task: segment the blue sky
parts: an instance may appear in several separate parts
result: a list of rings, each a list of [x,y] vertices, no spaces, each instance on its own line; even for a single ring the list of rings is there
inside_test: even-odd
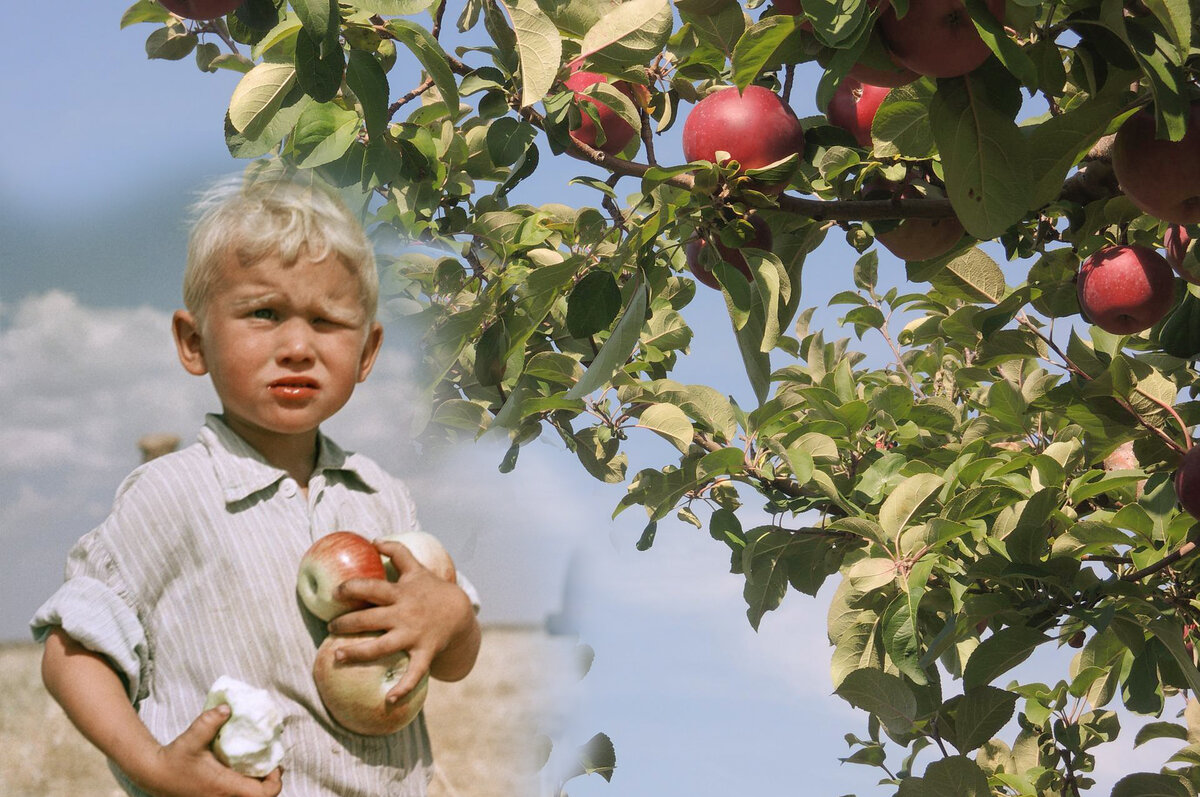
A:
[[[199,73],[191,62],[147,61],[141,45],[150,27],[117,28],[124,5],[73,1],[56,7],[68,22],[47,35],[12,37],[0,55],[0,80],[9,113],[0,138],[0,373],[0,404],[7,408],[0,429],[0,536],[8,553],[0,562],[0,640],[24,638],[24,621],[57,584],[71,543],[104,516],[119,480],[138,462],[134,442],[143,433],[166,431],[190,440],[204,412],[215,409],[208,384],[185,375],[175,361],[166,324],[178,300],[185,236],[182,211],[203,181],[241,168],[224,150],[221,119],[237,75]],[[563,748],[606,730],[616,743],[619,766],[611,785],[593,776],[571,786],[574,797],[801,792],[814,795],[879,794],[875,770],[836,763],[847,751],[843,733],[865,734],[865,718],[831,696],[825,626],[829,588],[815,600],[792,592],[755,634],[745,619],[740,577],[729,575],[727,550],[703,532],[673,520],[662,523],[655,546],[643,554],[633,549],[645,520],[636,509],[609,519],[623,489],[593,482],[559,444],[538,441],[525,449],[514,474],[497,473],[502,449],[478,445],[430,462],[413,457],[405,430],[412,394],[406,376],[413,348],[392,332],[376,372],[330,429],[336,437],[411,480],[426,528],[442,537],[484,594],[487,621],[535,622],[560,608],[567,562],[581,561],[572,584],[586,641],[596,649],[596,661],[559,731]],[[748,388],[720,298],[706,293],[688,311],[697,339],[675,378],[712,384],[747,401]],[[805,305],[822,305],[831,294],[850,287],[854,252],[835,234],[810,259],[804,282]],[[523,189],[530,201],[595,202],[595,195],[564,184],[582,168],[574,161],[551,161],[545,149],[540,174]],[[634,442],[634,458],[670,457],[667,444],[653,437]],[[797,113],[811,115],[811,74],[795,91]],[[882,280],[898,280],[903,266],[885,254],[881,258]],[[664,162],[678,152],[677,129],[658,148]],[[1105,759],[1115,775],[1127,766],[1124,752]]]

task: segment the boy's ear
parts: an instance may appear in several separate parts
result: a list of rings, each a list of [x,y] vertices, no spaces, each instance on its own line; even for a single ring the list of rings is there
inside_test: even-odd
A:
[[[371,371],[381,346],[383,335],[382,325],[378,322],[372,322],[364,346],[360,362],[358,377],[358,382],[363,382]]]
[[[198,325],[192,314],[184,310],[177,310],[174,314],[172,320],[172,332],[181,364],[190,373],[198,376],[206,374],[208,370],[204,358],[202,347],[202,339]]]

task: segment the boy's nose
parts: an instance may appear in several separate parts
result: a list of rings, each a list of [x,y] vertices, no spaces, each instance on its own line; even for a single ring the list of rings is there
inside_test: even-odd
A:
[[[313,342],[313,332],[311,326],[300,319],[291,319],[279,327],[280,338],[277,350],[277,356],[280,362],[291,364],[310,361],[314,359],[315,353]]]

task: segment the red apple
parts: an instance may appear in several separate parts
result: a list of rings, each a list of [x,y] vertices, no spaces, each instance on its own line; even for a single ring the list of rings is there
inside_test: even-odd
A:
[[[865,84],[851,77],[846,77],[839,84],[830,101],[827,114],[830,123],[846,130],[852,134],[862,148],[872,149],[871,127],[872,122],[880,105],[889,92],[890,88]]]
[[[1190,234],[1186,227],[1182,225],[1170,225],[1164,236],[1164,247],[1167,261],[1178,275],[1187,281],[1194,284],[1200,284],[1200,252],[1193,250],[1189,253],[1191,241]]]
[[[1182,457],[1174,478],[1175,490],[1179,501],[1183,508],[1194,517],[1200,518],[1200,446],[1192,446]]]
[[[897,257],[906,261],[917,261],[930,259],[947,253],[960,242],[965,232],[959,220],[953,216],[942,218],[904,218],[892,229],[876,233],[875,238],[885,248]],[[874,180],[863,187],[863,199],[875,199],[895,197],[899,199],[916,199],[924,194],[913,184],[896,185],[883,180]],[[941,192],[934,186],[929,187],[930,192]]]
[[[878,24],[881,35],[896,63],[921,75],[945,78],[967,74],[986,61],[991,52],[980,36],[962,0],[911,0],[905,17],[897,17],[895,10],[890,6],[882,12]],[[1004,0],[987,0],[988,9],[998,19],[1003,19]]]
[[[720,290],[720,284],[713,272],[702,264],[701,254],[709,243],[702,235],[690,240],[685,246],[685,255],[688,266],[697,281],[713,289]],[[729,247],[717,241],[716,249],[722,260],[735,268],[750,281],[754,281],[754,275],[740,249]],[[754,229],[754,235],[744,246],[768,251],[772,245],[772,235],[769,226],[758,215],[750,215],[749,220]]]
[[[322,620],[328,621],[344,613],[368,607],[371,604],[361,601],[342,601],[334,597],[338,585],[352,578],[386,578],[386,573],[378,551],[372,543],[362,536],[350,531],[337,531],[317,539],[301,558],[297,581],[297,591],[302,602],[311,613]]]
[[[803,13],[802,3],[798,0],[772,0],[772,7],[780,14],[796,16]]]
[[[716,163],[718,151],[727,152],[744,170],[761,168],[803,151],[804,144],[803,129],[794,112],[775,94],[762,86],[750,85],[743,94],[733,87],[720,89],[706,96],[694,107],[685,120],[682,136],[683,155],[689,161],[705,160]],[[786,184],[781,182],[762,186],[763,191],[781,192]]]
[[[226,15],[243,5],[246,0],[159,0],[162,6],[172,13],[185,18],[196,20],[209,20]]]
[[[1143,109],[1132,116],[1118,129],[1112,149],[1112,167],[1122,191],[1142,211],[1165,221],[1177,224],[1192,224],[1200,222],[1200,101],[1192,102],[1185,135],[1179,142],[1172,142],[1157,138],[1154,114],[1148,109]]]
[[[345,646],[354,644],[375,634],[328,635],[319,647],[313,669],[313,679],[323,704],[337,723],[348,730],[362,735],[379,736],[397,732],[416,719],[426,699],[428,687],[428,675],[422,678],[416,687],[398,703],[388,704],[385,699],[388,692],[403,677],[409,664],[408,653],[399,652],[381,659],[364,662],[340,662],[336,660],[335,652]]]
[[[383,538],[384,540],[398,542],[407,547],[417,561],[434,574],[451,583],[456,582],[456,567],[450,555],[434,535],[421,531],[411,531]],[[391,580],[398,578],[394,567],[388,557],[383,557],[387,576]]]
[[[605,139],[602,145],[597,145],[598,133],[594,120],[581,108],[581,119],[578,127],[572,129],[570,135],[575,140],[611,155],[619,154],[636,134],[636,129],[611,108],[595,98],[582,93],[583,88],[599,83],[608,83],[608,78],[603,74],[579,70],[579,65],[576,61],[572,66],[573,72],[564,82],[565,86],[574,91],[575,103],[590,103],[595,107]],[[615,81],[614,87],[633,99],[633,89],[627,81]]]
[[[1133,334],[1150,328],[1167,314],[1174,302],[1174,275],[1167,261],[1155,250],[1141,246],[1120,245],[1106,247],[1087,258],[1080,267],[1077,282],[1077,292],[1081,308],[1090,322],[1113,334]]]

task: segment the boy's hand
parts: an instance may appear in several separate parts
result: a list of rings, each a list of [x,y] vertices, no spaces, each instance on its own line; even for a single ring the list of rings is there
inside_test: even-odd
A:
[[[340,585],[336,593],[337,599],[356,599],[368,601],[375,606],[339,616],[329,623],[329,632],[340,634],[383,632],[378,636],[339,651],[347,662],[369,661],[400,651],[406,651],[411,660],[404,676],[388,694],[387,699],[392,702],[399,701],[418,684],[427,672],[442,680],[454,680],[464,677],[473,665],[479,642],[479,630],[470,601],[461,588],[440,578],[421,565],[403,544],[392,541],[376,541],[376,547],[381,553],[390,557],[399,575],[397,582],[374,579],[351,579]]]
[[[204,712],[175,740],[157,750],[152,768],[153,773],[143,787],[160,797],[275,797],[282,789],[282,770],[278,767],[262,780],[242,775],[227,767],[216,758],[210,747],[220,728],[229,717],[229,706],[221,705]]]

